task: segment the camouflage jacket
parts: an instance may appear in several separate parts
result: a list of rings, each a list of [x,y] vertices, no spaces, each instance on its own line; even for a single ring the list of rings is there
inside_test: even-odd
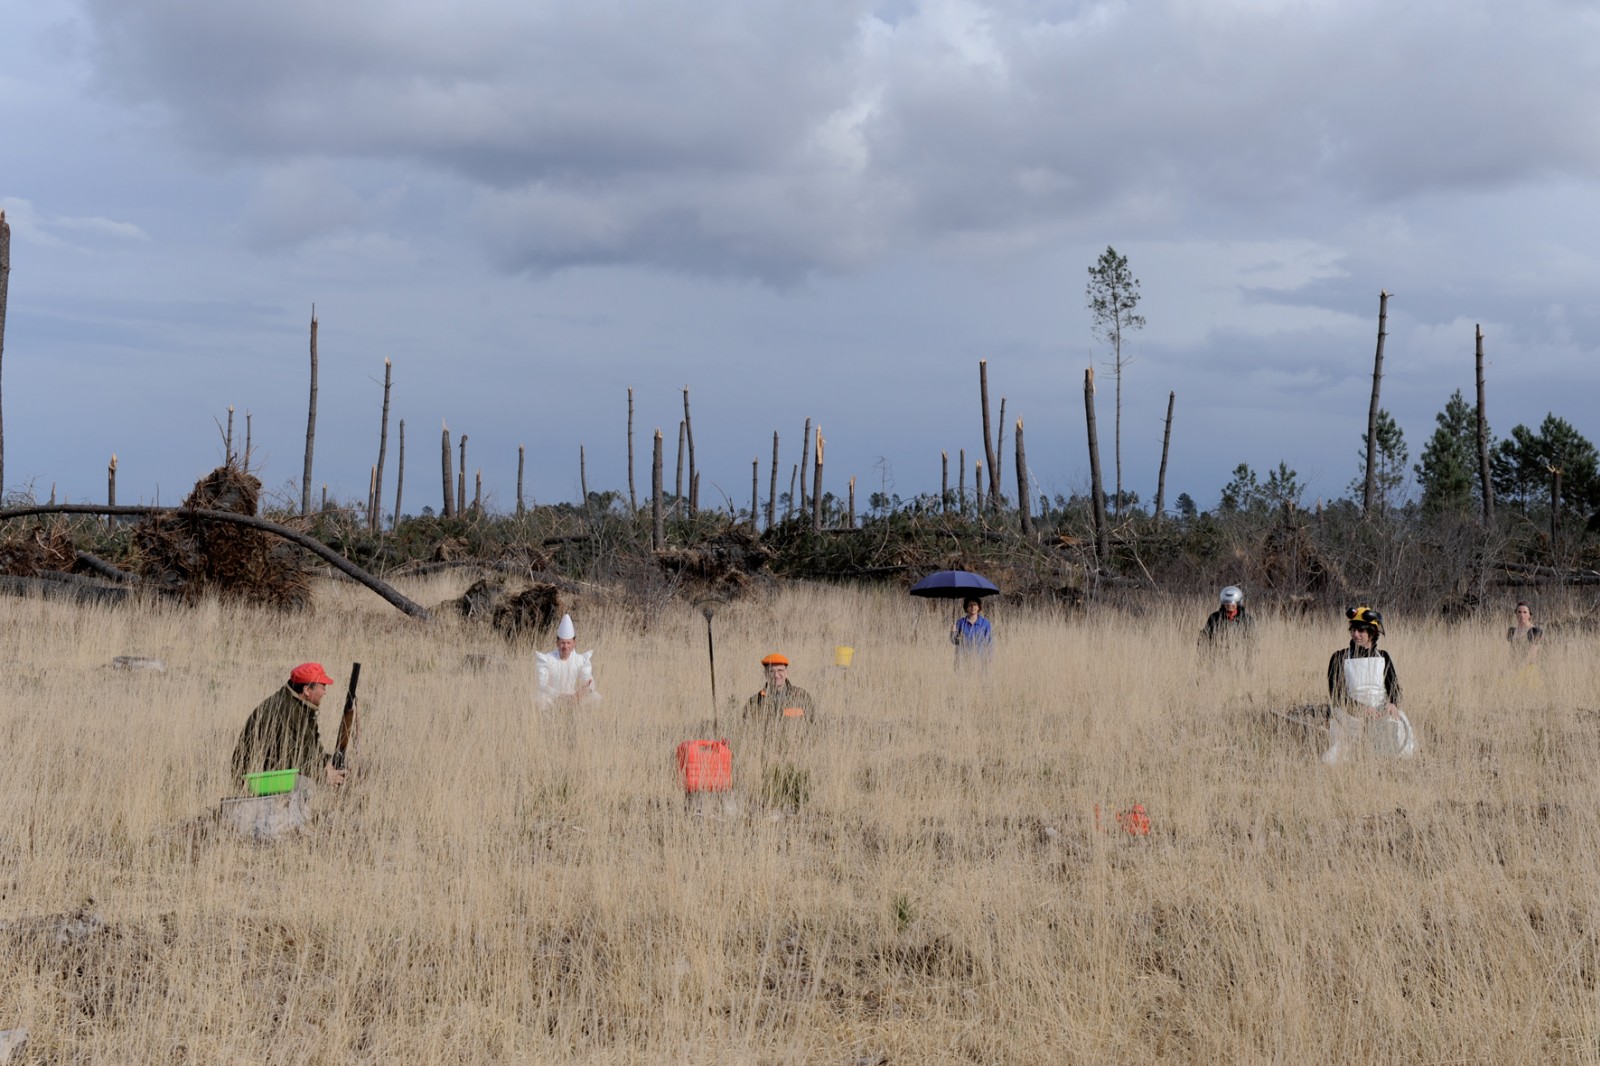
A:
[[[816,714],[815,700],[807,691],[788,682],[782,688],[770,694],[765,687],[746,702],[743,712],[744,721],[763,724],[782,719],[797,720],[795,724],[812,724]]]
[[[318,710],[295,693],[287,683],[251,711],[233,753],[232,766],[234,778],[242,780],[245,774],[263,771],[296,768],[304,775],[319,780],[323,764],[329,759],[322,746],[318,726]]]

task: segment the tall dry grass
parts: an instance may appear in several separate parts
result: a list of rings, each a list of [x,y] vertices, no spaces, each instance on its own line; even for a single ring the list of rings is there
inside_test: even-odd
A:
[[[534,713],[532,656],[452,623],[422,629],[342,584],[319,590],[323,607],[303,619],[229,608],[93,610],[9,599],[0,636],[9,677],[0,720],[0,1028],[27,1026],[35,1062],[588,1062],[611,1063],[1593,1062],[1600,1058],[1599,700],[1592,640],[1549,647],[1541,690],[1511,683],[1499,630],[1419,628],[1395,618],[1389,640],[1424,747],[1418,760],[1323,767],[1307,741],[1263,727],[1265,710],[1321,698],[1326,657],[1343,639],[1341,618],[1312,625],[1263,622],[1254,656],[1204,662],[1194,651],[1203,606],[1074,619],[1001,610],[996,661],[985,674],[952,671],[948,607],[875,593],[804,588],[725,608],[716,618],[720,731],[733,738],[741,784],[757,779],[756,746],[732,709],[760,685],[759,656],[781,648],[826,712],[807,739],[812,795],[796,813],[748,802],[735,817],[689,817],[671,767],[676,742],[711,732],[705,625],[698,612],[582,618],[579,648],[595,647],[602,706],[573,718]],[[322,716],[330,739],[349,661],[362,660],[366,723],[357,781],[341,796],[318,795],[314,826],[299,839],[260,847],[211,831],[204,817],[229,790],[226,759],[247,711],[309,657],[339,677]],[[70,911],[88,896],[106,927],[73,943],[59,944],[27,920]],[[166,674],[133,676],[107,667],[117,653],[162,656]],[[1111,813],[1140,801],[1154,824],[1144,839],[1117,830]],[[460,591],[440,581],[405,589],[425,603]],[[506,654],[504,670],[475,671],[468,653]],[[848,672],[831,667],[834,644],[857,649]]]

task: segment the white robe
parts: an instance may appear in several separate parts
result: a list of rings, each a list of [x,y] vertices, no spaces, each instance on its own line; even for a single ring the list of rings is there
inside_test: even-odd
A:
[[[598,702],[601,698],[593,683],[592,650],[581,653],[574,652],[565,660],[561,659],[558,652],[535,652],[538,669],[538,705],[542,710],[553,706],[558,697],[580,695],[583,702]]]

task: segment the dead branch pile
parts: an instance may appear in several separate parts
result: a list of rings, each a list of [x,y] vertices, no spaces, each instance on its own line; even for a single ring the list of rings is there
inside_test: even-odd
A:
[[[33,577],[45,572],[71,571],[78,557],[72,535],[63,522],[39,523],[31,527],[18,526],[0,541],[0,574],[19,577]]]
[[[750,587],[755,576],[765,570],[774,553],[745,526],[731,526],[694,547],[665,549],[656,553],[657,561],[664,570],[675,575],[701,593],[729,597],[738,595]]]
[[[301,553],[292,545],[261,530],[217,522],[208,522],[178,514],[149,517],[134,528],[133,542],[138,571],[148,582],[191,601],[209,593],[288,610],[309,606],[311,595],[310,571]],[[259,479],[232,465],[220,466],[200,480],[184,503],[184,508],[214,510],[256,516],[261,486]]]
[[[574,598],[570,589],[554,583],[536,582],[508,596],[505,581],[490,577],[476,581],[461,596],[442,605],[441,610],[452,610],[468,621],[489,621],[495,630],[507,639],[512,640],[524,634],[541,632],[555,626],[562,614],[570,610]]]
[[[1283,519],[1268,532],[1261,550],[1262,583],[1267,589],[1285,596],[1339,593],[1348,586],[1336,561],[1327,557],[1320,551],[1308,526],[1300,516],[1286,509]]]
[[[536,633],[553,627],[570,607],[569,599],[559,586],[547,583],[534,583],[525,589],[501,601],[495,608],[493,614],[493,627],[509,640],[526,633]]]

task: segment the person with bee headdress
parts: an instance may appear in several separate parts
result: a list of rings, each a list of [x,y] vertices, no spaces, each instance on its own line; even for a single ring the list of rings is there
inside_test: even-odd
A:
[[[1405,758],[1415,754],[1415,737],[1409,720],[1400,709],[1401,688],[1392,657],[1376,646],[1383,633],[1383,615],[1368,606],[1359,606],[1348,609],[1350,645],[1335,652],[1329,660],[1327,675],[1330,704],[1329,730],[1332,743],[1321,759],[1333,765],[1365,737],[1376,751]]]

